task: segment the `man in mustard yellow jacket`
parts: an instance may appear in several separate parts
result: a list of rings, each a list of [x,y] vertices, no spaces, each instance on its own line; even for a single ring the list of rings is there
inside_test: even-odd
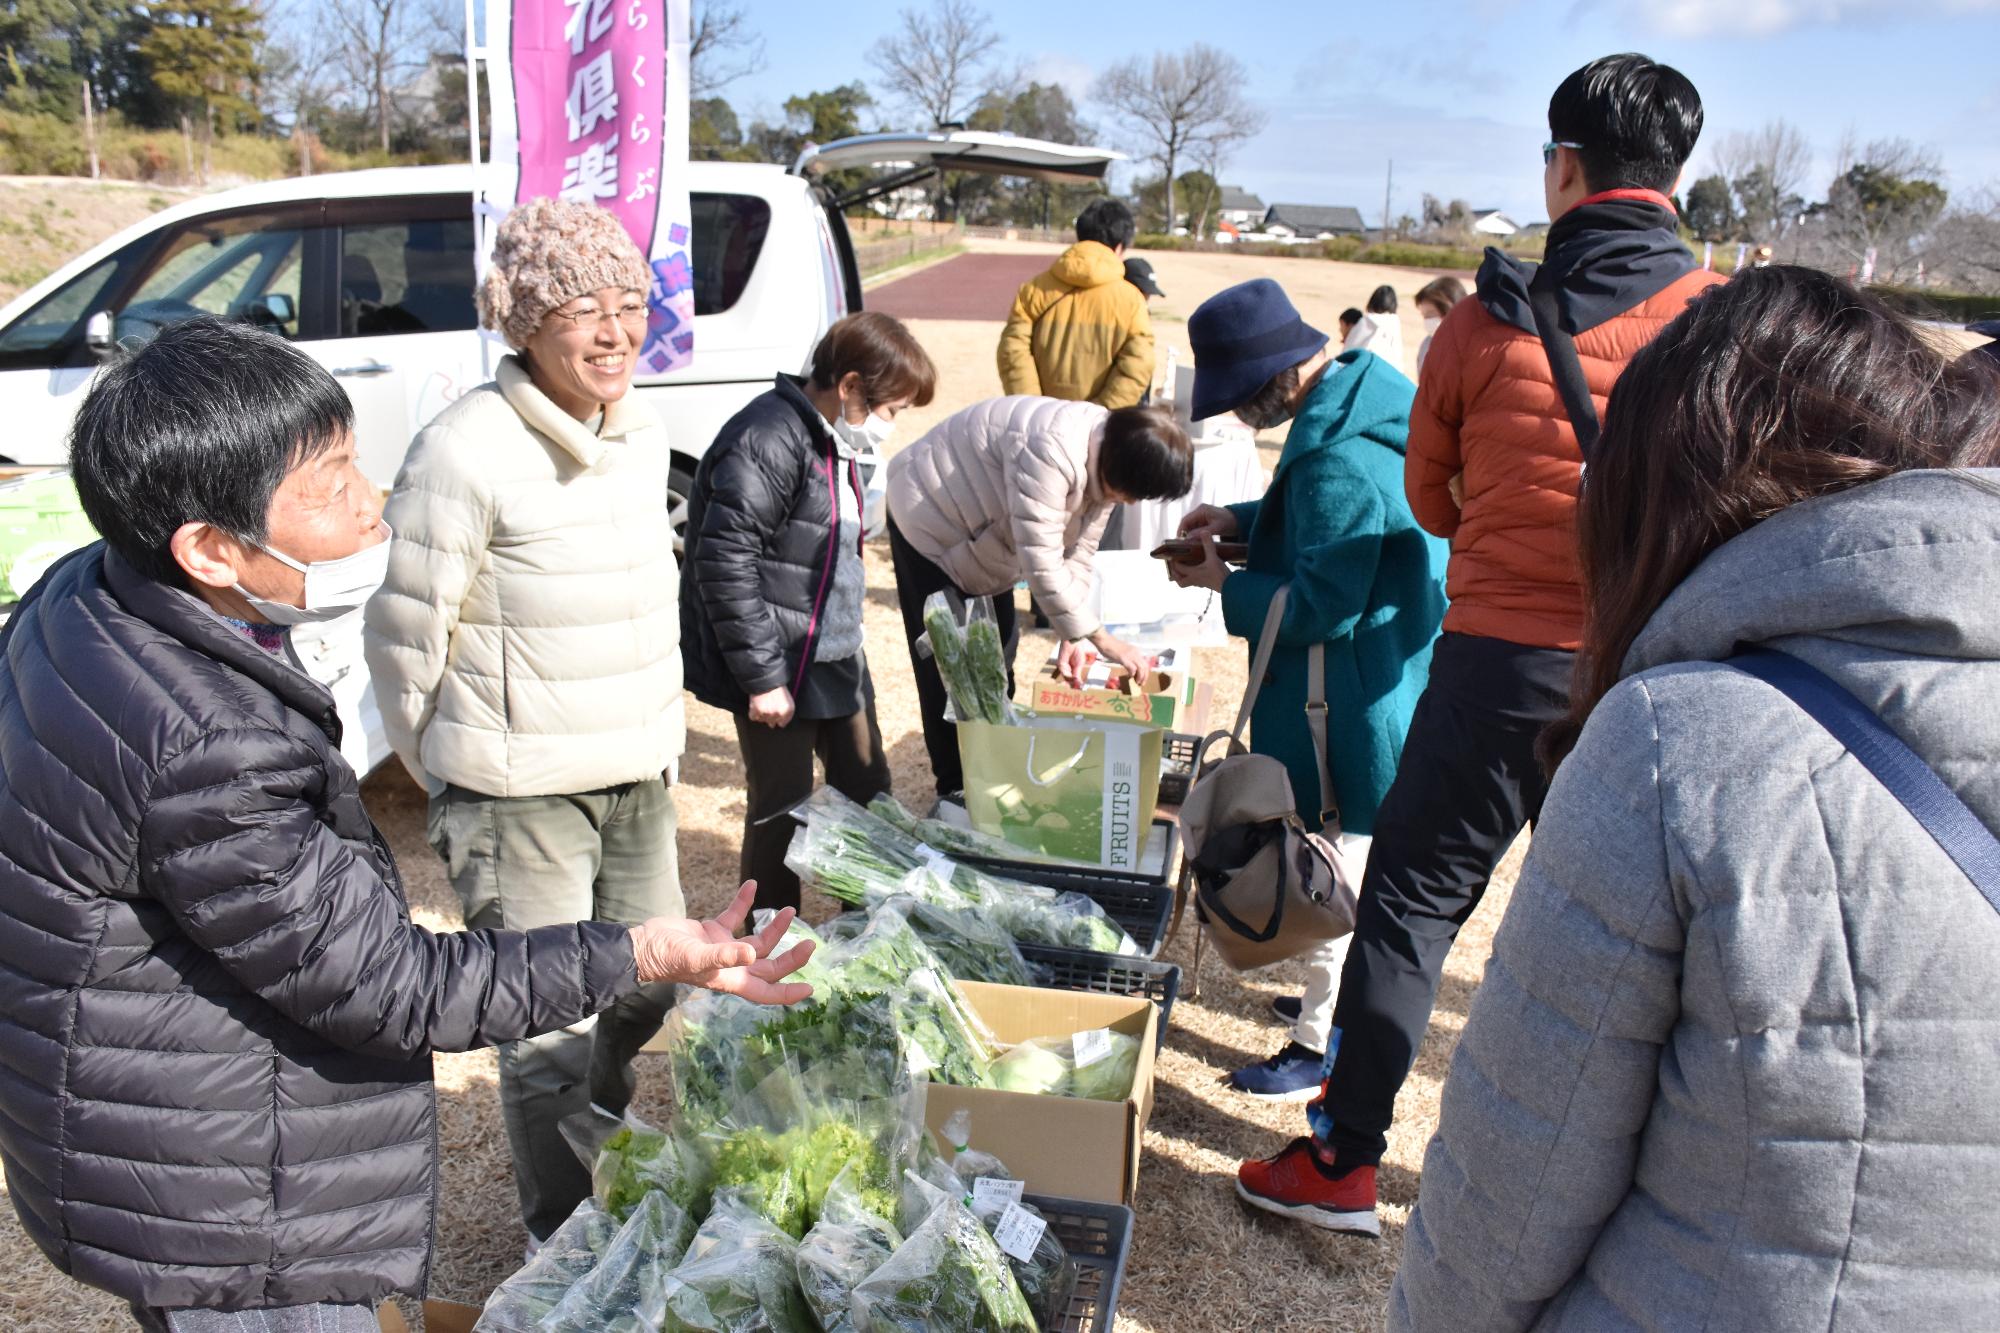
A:
[[[1077,240],[1049,270],[1020,287],[997,349],[1003,393],[1092,401],[1110,410],[1140,404],[1151,385],[1154,367],[1154,343],[1144,295],[1124,278],[1123,254],[1137,232],[1131,211],[1117,200],[1100,199],[1085,209],[1076,220]]]

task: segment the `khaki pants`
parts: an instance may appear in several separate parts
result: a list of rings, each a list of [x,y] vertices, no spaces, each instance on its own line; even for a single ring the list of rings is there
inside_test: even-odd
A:
[[[429,840],[443,859],[470,928],[526,929],[590,919],[634,923],[659,915],[685,915],[675,844],[677,820],[673,799],[662,778],[577,794],[536,797],[495,797],[451,786],[430,801]],[[658,1029],[669,1002],[669,988],[657,985],[623,997],[593,1020],[499,1048],[500,1104],[512,1151],[523,1221],[536,1240],[546,1239],[590,1192],[589,1173],[559,1132],[561,1120],[586,1110],[593,1100],[620,1114],[631,1096],[630,1058]]]

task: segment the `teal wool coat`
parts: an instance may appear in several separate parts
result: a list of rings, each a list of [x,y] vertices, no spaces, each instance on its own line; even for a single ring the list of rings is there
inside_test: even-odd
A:
[[[1372,835],[1376,813],[1395,773],[1412,712],[1426,682],[1430,656],[1446,607],[1444,584],[1448,545],[1418,528],[1404,494],[1404,457],[1414,385],[1387,362],[1366,351],[1346,353],[1330,364],[1294,420],[1270,488],[1262,500],[1231,506],[1249,543],[1247,565],[1226,579],[1221,592],[1227,629],[1255,649],[1271,599],[1281,585],[1291,587],[1269,673],[1251,717],[1250,746],[1285,763],[1302,818],[1317,829],[1319,798],[1311,735],[1305,720],[1308,648],[1323,642],[1330,767],[1344,832]]]

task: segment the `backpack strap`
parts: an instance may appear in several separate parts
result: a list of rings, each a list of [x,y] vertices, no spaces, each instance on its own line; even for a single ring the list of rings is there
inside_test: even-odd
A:
[[[1571,423],[1586,469],[1593,459],[1600,434],[1600,422],[1572,336],[1563,328],[1558,307],[1556,283],[1548,277],[1549,265],[1542,263],[1528,286],[1529,302],[1566,414]]]
[[[1750,648],[1733,655],[1724,663],[1755,677],[1783,693],[1837,739],[1906,808],[1973,883],[1996,912],[2000,912],[2000,841],[1931,768],[1854,695],[1816,668],[1793,656],[1765,648]]]
[[[1340,815],[1334,787],[1330,774],[1328,736],[1328,713],[1325,699],[1324,644],[1317,642],[1308,649],[1306,716],[1315,754],[1319,793],[1319,815],[1322,831],[1331,828],[1334,836],[1338,834]]]

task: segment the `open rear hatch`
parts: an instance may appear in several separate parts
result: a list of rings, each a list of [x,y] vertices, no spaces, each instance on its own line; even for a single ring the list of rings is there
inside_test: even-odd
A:
[[[1099,147],[1076,146],[994,132],[960,130],[925,133],[884,133],[849,137],[822,146],[808,144],[790,170],[811,181],[831,171],[859,168],[881,169],[884,173],[833,198],[833,204],[843,210],[949,170],[1062,183],[1103,179],[1111,163],[1125,159],[1125,154]]]

